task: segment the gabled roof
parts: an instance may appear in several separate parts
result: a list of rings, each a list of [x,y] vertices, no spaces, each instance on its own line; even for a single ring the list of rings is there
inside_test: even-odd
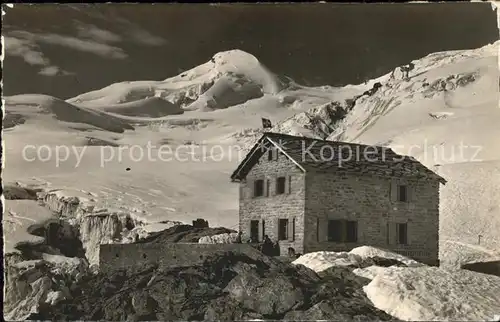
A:
[[[238,181],[245,178],[247,174],[264,153],[271,147],[275,147],[292,161],[304,172],[328,172],[332,171],[350,173],[367,174],[391,177],[401,177],[428,180],[436,180],[445,185],[446,180],[413,158],[395,153],[391,148],[335,141],[329,141],[270,132],[265,132],[248,153],[231,176],[231,181]]]

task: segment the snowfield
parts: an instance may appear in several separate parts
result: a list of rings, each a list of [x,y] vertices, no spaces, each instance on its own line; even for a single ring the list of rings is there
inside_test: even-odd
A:
[[[215,54],[214,59],[180,75],[160,82],[144,81],[119,83],[63,101],[49,96],[35,94],[19,95],[6,98],[6,159],[5,181],[31,182],[56,189],[65,189],[79,195],[81,190],[93,194],[91,203],[97,208],[110,208],[139,213],[143,220],[152,224],[166,220],[190,221],[199,217],[207,218],[212,226],[236,227],[237,187],[229,182],[229,175],[244,156],[244,147],[254,138],[247,133],[260,133],[261,117],[271,118],[276,123],[311,107],[346,98],[364,91],[364,85],[347,89],[327,88],[308,88],[290,84],[276,95],[282,81],[266,70],[252,55],[236,50]],[[260,93],[256,99],[252,93],[244,94],[242,102],[233,106],[198,110],[191,107],[199,103],[198,97],[223,94],[234,90],[217,84],[218,80],[232,78],[237,84],[242,77],[259,88]],[[291,106],[282,96],[300,96],[300,101]],[[190,100],[171,99],[175,97],[190,97]],[[161,149],[167,147],[170,152],[162,155]]]
[[[335,266],[359,266],[364,258],[379,257],[398,260],[408,266],[402,267],[393,266],[389,267],[371,266],[363,268],[357,268],[352,271],[357,275],[373,280],[363,288],[368,297],[376,307],[399,319],[407,321],[493,321],[493,317],[499,313],[500,303],[500,277],[460,269],[450,270],[425,265],[403,256],[389,251],[367,246],[356,247],[351,252],[317,252],[304,254],[292,263],[300,264],[319,272]]]
[[[34,244],[43,243],[45,238],[33,235],[31,232],[38,227],[43,225],[52,219],[55,219],[51,211],[40,205],[35,200],[6,200],[4,213],[2,221],[4,233],[4,252],[7,253],[16,252],[15,247],[21,243],[24,244],[29,243]]]

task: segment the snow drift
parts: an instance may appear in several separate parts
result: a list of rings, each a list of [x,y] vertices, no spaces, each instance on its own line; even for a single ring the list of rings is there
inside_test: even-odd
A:
[[[500,305],[500,278],[495,276],[477,273],[464,270],[447,271],[436,267],[400,268],[391,267],[380,270],[371,283],[364,287],[366,294],[376,307],[399,319],[409,321],[441,321],[445,320],[460,321],[491,321],[497,316]]]
[[[301,264],[317,272],[323,271],[331,267],[342,266],[360,266],[364,260],[375,257],[379,257],[383,258],[396,260],[410,267],[416,267],[425,266],[425,265],[404,256],[385,250],[368,246],[361,246],[351,250],[350,252],[333,252],[323,251],[308,253],[301,256],[292,263],[296,265]]]
[[[457,321],[492,320],[500,306],[500,278],[492,275],[488,275],[464,270],[447,270],[442,268],[430,267],[395,253],[372,247],[362,246],[353,249],[349,252],[317,252],[305,254],[292,263],[296,265],[301,264],[317,272],[323,272],[335,267],[360,267],[353,269],[353,274],[372,280],[369,284],[362,288],[375,306],[396,318],[407,321],[435,321],[452,320]],[[403,267],[394,265],[388,266],[369,265],[368,259],[381,258],[396,260],[407,265]]]

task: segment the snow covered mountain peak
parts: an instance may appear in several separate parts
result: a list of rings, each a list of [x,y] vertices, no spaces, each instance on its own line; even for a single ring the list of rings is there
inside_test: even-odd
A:
[[[220,66],[228,64],[239,65],[245,65],[256,66],[260,64],[257,58],[251,54],[239,49],[230,50],[217,53],[212,57],[215,65]]]
[[[230,50],[217,53],[207,62],[186,71],[176,76],[168,78],[162,81],[139,81],[115,83],[104,88],[79,95],[68,100],[69,103],[92,107],[98,107],[136,102],[154,97],[160,98],[178,107],[189,111],[200,110],[205,111],[221,109],[240,104],[252,99],[259,98],[266,94],[272,95],[278,93],[281,87],[278,78],[260,63],[256,57],[241,50]]]
[[[237,49],[216,53],[208,62],[193,68],[175,77],[168,78],[163,82],[168,82],[180,84],[184,84],[195,81],[215,81],[222,77],[229,75],[247,79],[261,86],[264,93],[276,94],[280,88],[276,77],[262,65],[256,57],[244,51]]]

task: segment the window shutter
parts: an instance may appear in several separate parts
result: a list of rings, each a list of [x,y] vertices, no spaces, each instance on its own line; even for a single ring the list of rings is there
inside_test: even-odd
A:
[[[255,184],[253,180],[247,180],[246,183],[246,187],[244,188],[245,192],[244,194],[246,199],[249,199],[254,197],[254,186]]]
[[[265,230],[265,220],[263,219],[259,221],[259,241],[263,241],[264,240]]]
[[[358,229],[358,222],[356,221],[344,221],[345,225],[345,241],[348,242],[359,242]]]
[[[322,241],[320,239],[320,221],[318,217],[316,219],[316,241],[318,242]]]
[[[288,176],[286,177],[285,188],[285,192],[286,194],[290,194],[291,190],[291,188],[292,176]]]
[[[390,223],[388,222],[386,222],[385,232],[386,236],[386,244],[389,245],[391,244],[390,239]]]
[[[274,221],[273,234],[274,235],[269,237],[273,240],[279,241],[279,218],[275,218]]]
[[[318,218],[318,222],[319,226],[318,228],[319,236],[318,235],[319,242],[324,242],[328,241],[328,220],[323,218]]]
[[[263,189],[263,196],[268,197],[266,196],[270,196],[268,195],[269,183],[269,179],[265,178],[262,180],[264,180]]]
[[[408,194],[408,209],[410,210],[414,210],[415,208],[415,188],[412,186],[408,186],[408,190],[407,188]]]
[[[396,224],[392,222],[388,222],[387,224],[388,228],[388,244],[391,245],[395,245],[397,240],[397,232],[396,230],[397,226]]]
[[[399,245],[399,232],[398,223],[392,223],[393,235],[392,239],[392,243],[395,245]]]
[[[288,241],[294,241],[295,231],[295,217],[293,217],[289,219],[288,228]]]
[[[247,240],[249,240],[251,236],[251,222],[249,219],[246,224],[245,230],[244,235],[245,233],[244,238]]]
[[[410,240],[409,225],[407,221],[406,226],[406,241],[407,245],[408,245],[412,244],[410,242]]]
[[[396,202],[398,197],[398,186],[396,181],[394,180],[391,181],[390,194],[390,198],[392,202]]]
[[[341,241],[344,242],[346,242],[347,236],[347,220],[343,219],[344,220],[340,220],[341,228],[342,237]]]

